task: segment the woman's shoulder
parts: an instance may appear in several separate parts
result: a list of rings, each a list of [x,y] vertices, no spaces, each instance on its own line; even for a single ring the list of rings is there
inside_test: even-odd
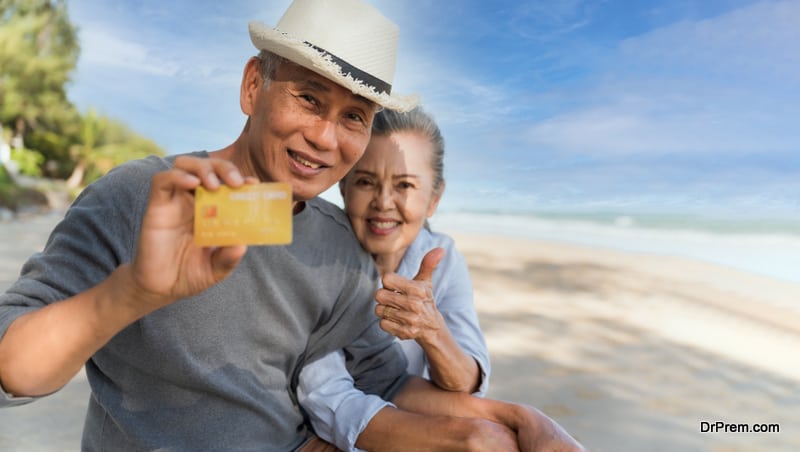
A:
[[[423,228],[409,247],[404,256],[399,269],[397,272],[406,277],[413,277],[418,270],[422,260],[426,254],[435,248],[444,248],[446,253],[437,267],[438,271],[434,273],[434,277],[444,273],[450,273],[447,269],[455,265],[459,265],[463,262],[463,258],[457,250],[454,241],[448,234]]]
[[[437,247],[441,247],[447,250],[455,249],[455,242],[453,238],[445,233],[424,228],[423,227],[415,240],[414,244],[427,251]]]

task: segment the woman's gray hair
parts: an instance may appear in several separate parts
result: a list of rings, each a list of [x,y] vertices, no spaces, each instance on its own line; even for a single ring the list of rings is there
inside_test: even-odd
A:
[[[284,58],[272,52],[265,50],[261,50],[257,57],[260,63],[260,70],[263,82],[263,88],[267,89],[272,81],[276,77],[277,71],[284,62],[289,61]]]
[[[419,107],[404,113],[386,109],[376,114],[371,131],[373,136],[386,136],[398,132],[413,131],[422,134],[432,144],[431,166],[434,176],[433,188],[436,193],[443,189],[444,177],[444,151],[445,145],[443,136],[435,120],[427,113]]]

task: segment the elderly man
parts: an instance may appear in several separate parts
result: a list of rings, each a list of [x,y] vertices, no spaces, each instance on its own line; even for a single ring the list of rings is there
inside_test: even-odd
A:
[[[482,449],[516,448],[517,436],[526,449],[562,431],[537,412],[512,411],[446,393],[404,374],[405,360],[397,346],[379,329],[371,305],[377,279],[370,257],[359,248],[341,211],[315,197],[343,177],[362,154],[368,142],[374,113],[379,108],[408,109],[415,100],[391,94],[398,29],[375,9],[356,0],[294,0],[274,30],[257,23],[250,25],[251,40],[262,53],[246,62],[240,92],[240,106],[248,119],[238,139],[223,149],[162,159],[153,157],[124,164],[85,190],[54,231],[44,251],[26,262],[20,278],[0,299],[0,380],[4,406],[25,403],[58,390],[85,365],[92,391],[82,439],[84,450],[296,450],[312,437],[295,400],[296,378],[304,363],[343,347],[359,388],[397,403],[398,409],[387,405],[365,431],[360,443],[369,448],[470,445]],[[235,188],[258,181],[289,183],[293,195],[291,245],[203,247],[194,244],[194,193],[200,186],[213,192],[223,185]],[[419,427],[406,445],[382,445],[381,431],[393,426]],[[491,419],[461,419],[455,414]]]

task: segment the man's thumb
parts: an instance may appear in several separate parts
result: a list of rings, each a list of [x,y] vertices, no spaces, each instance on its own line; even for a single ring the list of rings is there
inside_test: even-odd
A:
[[[445,250],[442,248],[434,248],[425,255],[420,265],[420,268],[417,274],[414,278],[415,281],[428,281],[432,280],[432,276],[434,271],[445,254]]]

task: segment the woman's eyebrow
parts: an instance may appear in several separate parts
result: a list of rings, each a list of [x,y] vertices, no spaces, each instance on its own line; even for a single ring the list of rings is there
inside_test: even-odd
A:
[[[391,176],[394,179],[411,178],[415,179],[419,179],[420,176],[419,176],[415,174],[399,174]],[[357,169],[352,172],[355,174],[363,175],[372,176],[374,177],[376,173],[371,172],[365,170]]]

